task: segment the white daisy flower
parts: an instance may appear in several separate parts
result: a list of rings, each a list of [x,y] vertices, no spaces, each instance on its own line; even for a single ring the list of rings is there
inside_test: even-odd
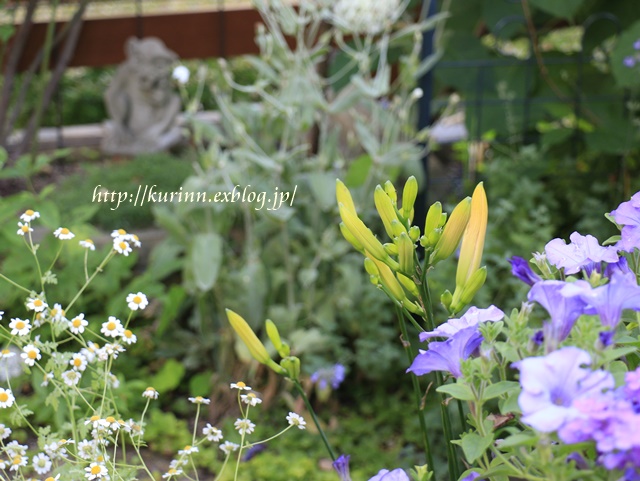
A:
[[[11,335],[15,335],[22,336],[28,335],[31,329],[30,320],[24,320],[17,318],[15,318],[10,321],[9,327],[11,330]]]
[[[109,356],[116,360],[119,354],[127,350],[119,344],[115,343],[110,343],[105,345],[102,350],[108,359]],[[102,353],[98,354],[102,361]]]
[[[1,351],[0,352],[0,359],[7,359],[13,357],[15,354],[16,353],[6,348]]]
[[[82,348],[80,351],[81,355],[82,353],[90,364],[96,359],[98,351],[100,350],[100,346],[95,342],[89,341],[86,348]]]
[[[79,382],[81,378],[81,373],[75,370],[67,370],[61,374],[61,376],[65,384],[71,387],[76,386]]]
[[[106,479],[106,480],[110,479],[106,467],[102,464],[94,462],[89,465],[91,466],[85,468],[86,474],[85,473],[86,478],[90,481],[96,479]]]
[[[195,446],[188,445],[183,449],[178,451],[178,454],[182,456],[185,455],[189,455],[196,452],[199,452],[199,449]]]
[[[46,481],[58,481],[61,475],[62,474],[58,474],[54,477],[49,477],[44,480]]]
[[[87,238],[87,239],[79,241],[79,245],[84,248],[89,250],[94,251],[96,250],[95,244],[94,244],[93,240]]]
[[[70,331],[74,334],[82,334],[84,331],[86,326],[88,326],[88,322],[84,318],[84,314],[80,313],[71,320],[68,327]]]
[[[231,383],[230,386],[231,389],[246,390],[251,390],[251,387],[247,386],[244,382],[240,381],[236,383]]]
[[[179,83],[183,85],[187,83],[190,77],[190,71],[186,66],[182,65],[178,65],[173,69],[172,74],[172,78],[176,80]]]
[[[0,320],[1,320],[3,319],[4,311],[0,311]]]
[[[258,404],[262,403],[262,399],[258,398],[256,394],[252,392],[251,392],[247,394],[243,394],[239,397],[241,397],[242,402],[251,406],[255,406]]]
[[[123,327],[121,321],[113,316],[109,316],[108,321],[102,324],[101,332],[108,337],[120,337],[123,331]]]
[[[87,365],[87,361],[85,357],[81,354],[79,353],[75,353],[77,354],[73,354],[72,358],[69,362],[69,363],[72,367],[73,370],[79,371],[83,371],[86,369]]]
[[[109,381],[110,379],[112,389],[117,389],[120,385],[120,380],[113,374],[109,373]]]
[[[223,438],[223,434],[221,430],[215,427],[208,423],[203,429],[202,432],[208,441],[215,442],[220,442]]]
[[[17,471],[22,467],[26,466],[28,462],[28,456],[25,456],[17,455],[12,457],[9,461],[11,465],[9,469],[11,471]]]
[[[158,391],[157,391],[152,387],[147,387],[143,393],[142,392],[142,396],[151,399],[157,399],[159,395]]]
[[[255,425],[248,418],[242,419],[238,418],[234,423],[235,428],[241,435],[250,434],[254,431]]]
[[[46,453],[51,459],[56,459],[67,458],[67,451],[65,447],[64,449],[64,444],[66,444],[65,440],[62,440],[58,442],[54,441],[50,443],[43,446],[43,449]]]
[[[125,256],[128,256],[132,251],[132,249],[129,243],[121,237],[118,237],[114,239],[113,244],[113,249],[117,252]]]
[[[17,231],[17,235],[24,236],[28,233],[33,232],[33,227],[32,229],[28,223],[26,223],[18,222],[18,226],[19,228]]]
[[[68,228],[64,227],[60,227],[54,231],[54,236],[59,239],[62,240],[69,240],[75,237],[75,236]]]
[[[286,418],[290,426],[296,426],[303,431],[306,427],[306,421],[299,415],[293,412],[289,412],[289,413]]]
[[[111,237],[115,238],[125,236],[127,235],[127,231],[123,229],[116,229],[118,230],[113,230],[111,234]]]
[[[45,453],[40,453],[32,457],[32,465],[35,471],[40,475],[45,474],[51,470],[52,464],[51,460]]]
[[[65,312],[62,308],[62,307],[59,303],[55,303],[53,308],[49,308],[49,316],[53,322],[66,322],[67,320],[65,317]]]
[[[181,466],[185,466],[188,465],[189,461],[188,459],[183,458],[181,459],[173,459],[170,463],[169,467],[172,468],[177,468]]]
[[[188,399],[191,403],[198,404],[202,404],[209,405],[210,403],[210,399],[204,398],[201,396],[197,396],[195,397],[189,397]]]
[[[88,460],[95,459],[96,455],[96,448],[97,446],[94,440],[90,441],[85,439],[78,443],[77,448],[77,454],[83,459]]]
[[[127,234],[121,237],[125,238],[124,239],[134,246],[134,247],[139,248],[141,247],[141,243],[137,235],[133,234]]]
[[[43,312],[48,306],[45,302],[38,298],[29,298],[28,297],[26,306],[28,310],[32,310],[36,312]]]
[[[22,456],[26,455],[28,446],[19,444],[18,441],[14,440],[7,444],[5,449],[9,457]]]
[[[44,376],[41,386],[44,387],[48,386],[49,382],[54,379],[54,375],[53,372],[49,372],[44,375]]]
[[[219,447],[225,454],[229,454],[235,451],[239,448],[239,445],[228,441],[225,441],[224,443],[219,446]]]
[[[0,424],[0,439],[6,439],[10,436],[12,432],[10,428],[5,426],[4,424]]]
[[[132,310],[138,310],[138,309],[142,310],[146,308],[148,304],[148,300],[145,294],[139,292],[136,294],[132,293],[127,296],[126,301],[128,303],[128,307]]]
[[[121,337],[123,341],[124,342],[129,345],[133,344],[137,342],[137,338],[135,334],[133,334],[131,330],[125,329],[127,330],[124,330]]]
[[[183,472],[183,470],[178,468],[170,468],[167,472],[162,475],[162,478],[169,478],[174,476],[178,476],[182,474]]]
[[[35,218],[39,218],[40,216],[39,212],[28,209],[20,216],[20,219],[24,222],[30,222],[34,220]]]
[[[36,361],[41,359],[41,355],[39,349],[34,346],[33,344],[29,344],[23,348],[23,352],[21,353],[21,357],[23,358],[25,363],[29,366],[34,366]]]

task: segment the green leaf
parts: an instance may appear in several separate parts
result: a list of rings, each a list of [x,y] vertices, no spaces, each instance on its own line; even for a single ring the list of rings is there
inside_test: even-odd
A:
[[[150,385],[162,394],[172,390],[176,388],[180,385],[185,373],[185,368],[180,362],[174,359],[168,359],[157,374],[152,379]]]
[[[493,444],[494,434],[491,432],[484,436],[484,437],[474,432],[470,432],[462,435],[460,440],[451,441],[455,444],[460,445],[468,462],[473,463],[484,454],[485,451]]]
[[[510,381],[501,381],[491,385],[484,391],[483,399],[486,400],[492,399],[503,395],[512,391],[518,390],[520,388],[520,384],[518,382]]]
[[[189,259],[197,288],[202,291],[208,291],[215,285],[222,260],[223,246],[222,238],[214,232],[197,234],[194,238],[192,247],[190,253]]]
[[[532,433],[522,432],[523,433],[514,434],[506,438],[499,442],[498,447],[501,451],[509,448],[520,446],[528,446],[535,445],[538,441],[538,436]]]
[[[634,346],[626,346],[628,347],[613,348],[615,349],[608,350],[603,353],[603,359],[604,363],[607,363],[613,361],[629,354],[638,352],[638,348]]]
[[[189,383],[189,388],[191,396],[203,396],[205,397],[209,395],[211,391],[212,379],[212,372],[203,372],[197,374],[192,377]]]
[[[335,203],[335,187],[336,183],[334,173],[329,173],[316,172],[309,174],[307,178],[313,195],[321,210],[328,210],[334,207]]]
[[[450,384],[443,385],[437,388],[436,391],[450,396],[456,399],[466,401],[470,401],[475,399],[474,395],[470,388],[467,385],[454,383]]]
[[[570,19],[579,11],[585,0],[531,0],[531,5],[553,16]]]
[[[157,335],[161,336],[176,318],[186,296],[186,291],[182,286],[176,285],[172,285],[167,294],[163,298],[163,308],[158,325],[157,331]]]
[[[345,179],[345,184],[349,187],[357,187],[362,186],[367,178],[373,162],[370,155],[364,154],[351,163],[347,172]]]

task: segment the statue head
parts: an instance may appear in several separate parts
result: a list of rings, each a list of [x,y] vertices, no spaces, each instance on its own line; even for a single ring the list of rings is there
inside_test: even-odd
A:
[[[153,37],[138,39],[133,37],[128,39],[126,45],[127,61],[131,70],[137,78],[137,82],[141,92],[146,94],[153,103],[162,101],[171,90],[171,73],[173,64],[178,58],[175,52],[168,49],[160,39]]]

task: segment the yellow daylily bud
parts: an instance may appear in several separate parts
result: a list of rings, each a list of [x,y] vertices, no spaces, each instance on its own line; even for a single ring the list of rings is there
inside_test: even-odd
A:
[[[358,251],[364,254],[364,248],[355,237],[349,230],[342,221],[339,226],[342,234],[345,239]]]
[[[378,276],[371,275],[369,279],[372,284],[377,287],[381,286],[380,285],[380,277]]]
[[[415,249],[415,245],[404,231],[397,237],[396,244],[398,247],[398,258],[401,271],[406,274],[411,275],[414,273],[415,269],[414,259]]]
[[[364,266],[367,273],[372,276],[379,276],[379,271],[376,265],[372,260],[367,257],[364,260]]]
[[[408,233],[410,238],[414,243],[418,241],[420,237],[421,231],[420,233],[420,228],[417,226],[413,226],[409,229]]]
[[[406,299],[406,295],[399,282],[394,275],[391,269],[384,263],[369,255],[368,256],[375,264],[378,269],[380,281],[392,297],[398,301],[402,302]]]
[[[447,219],[447,213],[442,213],[440,221],[438,225],[439,228],[443,227],[446,223]]]
[[[344,183],[340,180],[336,178],[336,196],[338,204],[342,203],[344,206],[354,214],[356,214],[356,208],[349,190]]]
[[[408,277],[398,272],[396,276],[398,280],[407,291],[411,293],[414,297],[419,298],[419,291],[414,281]]]
[[[359,218],[353,213],[348,210],[343,204],[339,204],[340,215],[346,227],[356,239],[361,244],[371,257],[383,262],[396,271],[399,267],[397,262],[391,259],[380,242]]]
[[[265,328],[268,336],[271,341],[276,349],[279,350],[282,344],[281,338],[277,327],[274,322],[269,319],[265,320]]]
[[[289,378],[295,381],[299,380],[300,370],[300,359],[294,356],[290,356],[285,358],[280,362],[280,366],[285,369]]]
[[[385,192],[380,185],[377,185],[374,192],[374,202],[388,236],[393,239],[395,236],[391,225],[393,221],[398,222],[397,215],[393,204],[389,196]]]
[[[425,235],[427,235],[434,230],[438,228],[441,220],[442,214],[442,204],[438,201],[431,205],[427,213],[425,221]]]
[[[394,206],[398,205],[397,204],[397,193],[395,187],[391,181],[387,180],[384,185],[384,190],[391,200]]]
[[[384,247],[386,252],[391,256],[397,256],[398,254],[398,248],[396,244],[390,243],[386,243],[382,245]]]
[[[471,202],[471,198],[467,197],[460,202],[454,209],[449,219],[445,225],[441,236],[433,251],[430,261],[432,265],[450,256],[456,249],[464,232],[470,217]]]
[[[247,347],[252,357],[262,364],[269,364],[271,360],[269,355],[265,347],[245,320],[239,315],[230,309],[226,309],[227,317],[232,327],[237,334]]]
[[[391,228],[393,233],[393,237],[394,239],[398,237],[401,233],[406,233],[406,229],[404,225],[398,220],[393,220],[391,224]]]
[[[422,307],[415,303],[407,299],[405,299],[402,303],[402,304],[406,309],[415,314],[422,315],[426,314],[425,313]]]
[[[449,310],[452,314],[459,312],[474,299],[473,298],[483,285],[486,280],[487,274],[486,266],[478,269],[469,277],[464,286],[456,286]]]
[[[407,180],[405,184],[403,189],[402,204],[402,215],[406,218],[412,217],[411,213],[413,212],[414,208],[415,201],[417,197],[418,191],[418,184],[416,179],[414,176],[410,176]]]
[[[471,200],[470,217],[463,236],[456,275],[456,289],[461,288],[465,285],[467,281],[479,268],[483,251],[488,219],[488,208],[486,195],[482,183],[479,183],[475,189]]]
[[[452,294],[449,290],[445,290],[441,295],[440,301],[447,311],[449,311],[453,298]]]

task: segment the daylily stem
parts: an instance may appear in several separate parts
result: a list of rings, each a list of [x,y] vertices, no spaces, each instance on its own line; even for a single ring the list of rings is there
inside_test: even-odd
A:
[[[329,442],[320,424],[304,390],[302,386],[298,381],[294,380],[293,382],[295,386],[302,398],[304,402],[306,407],[310,414],[321,436],[323,442],[332,460],[335,461],[337,458],[329,443]]]

